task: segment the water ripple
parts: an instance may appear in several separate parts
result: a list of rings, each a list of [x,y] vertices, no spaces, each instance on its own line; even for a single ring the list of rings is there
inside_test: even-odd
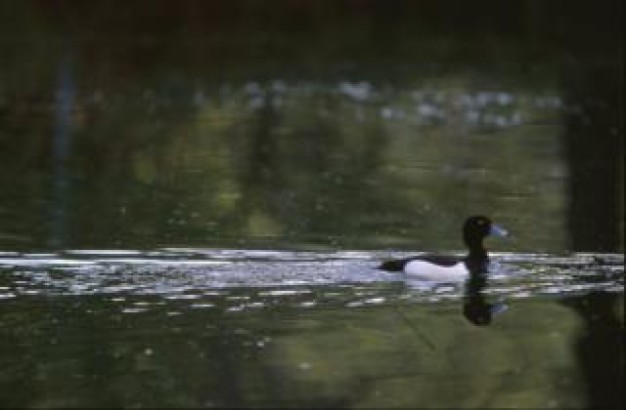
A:
[[[113,250],[71,250],[55,253],[0,253],[0,302],[20,297],[102,295],[121,305],[122,313],[139,313],[162,306],[207,310],[213,309],[231,313],[275,307],[317,308],[331,305],[353,308],[399,302],[416,303],[435,303],[459,299],[463,294],[462,284],[443,284],[405,281],[404,276],[376,270],[379,261],[391,257],[404,257],[404,253],[348,251],[326,252],[308,252],[183,248],[168,248],[153,251]],[[624,292],[624,255],[585,253],[566,255],[495,253],[493,257],[494,271],[484,293],[495,297],[520,298],[545,295],[560,295],[601,290],[609,292]],[[167,313],[177,314],[175,309]]]

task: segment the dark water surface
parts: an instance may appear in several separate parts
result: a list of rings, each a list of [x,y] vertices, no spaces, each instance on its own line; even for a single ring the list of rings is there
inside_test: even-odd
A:
[[[0,407],[191,407],[195,406],[422,407],[579,407],[623,404],[623,205],[623,5],[621,1],[488,1],[315,1],[24,0],[0,2]],[[507,241],[488,240],[495,257],[494,274],[487,283],[426,284],[375,270],[380,260],[407,252],[441,251],[462,254],[459,228],[468,214],[486,214],[513,233]]]
[[[168,1],[87,1],[3,1],[0,15],[0,247],[6,250],[89,248],[153,249],[166,246],[235,248],[458,249],[457,229],[469,213],[488,214],[517,234],[504,250],[531,252],[592,251],[617,252],[623,249],[623,126],[621,1],[610,1],[590,12],[583,2],[551,2],[550,6],[520,2],[506,6],[496,1],[427,5],[409,1],[365,1],[359,6],[347,0],[313,5],[297,1],[181,2],[174,6]]]
[[[4,407],[192,407],[199,406],[434,407],[584,407],[589,404],[619,404],[623,380],[624,268],[622,255],[582,254],[567,256],[494,254],[494,273],[482,294],[487,302],[507,307],[493,316],[490,326],[477,326],[464,315],[465,287],[461,284],[434,284],[406,281],[402,276],[375,270],[380,259],[398,254],[367,252],[301,252],[170,249],[152,252],[72,251],[56,254],[5,254],[0,257],[0,366],[0,395]]]

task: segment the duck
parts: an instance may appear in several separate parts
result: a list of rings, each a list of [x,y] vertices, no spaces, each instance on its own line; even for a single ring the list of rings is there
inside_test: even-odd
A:
[[[467,217],[462,228],[463,241],[468,249],[468,254],[463,258],[452,256],[427,254],[419,256],[385,261],[377,269],[392,272],[403,272],[407,278],[430,281],[461,281],[466,280],[473,276],[487,273],[489,258],[482,241],[489,235],[501,237],[507,237],[508,233],[505,229],[491,221],[488,217],[480,215]]]

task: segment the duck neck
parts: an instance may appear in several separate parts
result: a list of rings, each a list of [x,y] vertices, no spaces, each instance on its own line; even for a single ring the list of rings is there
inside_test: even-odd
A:
[[[469,250],[469,252],[466,258],[466,262],[469,268],[470,272],[477,274],[483,272],[486,268],[488,261],[488,257],[487,252],[483,246],[482,239],[473,238],[469,238],[465,237],[465,242]]]
[[[479,260],[488,259],[488,256],[486,251],[484,247],[483,247],[481,243],[479,246],[471,247],[470,245],[469,250],[468,257],[471,259]]]
[[[483,238],[480,236],[470,234],[465,231],[463,238],[465,244],[469,251],[469,257],[478,259],[487,257],[487,253],[483,245]]]
[[[481,276],[487,273],[488,269],[489,261],[487,254],[483,250],[482,252],[474,251],[469,253],[465,260],[465,262],[470,274],[470,277],[474,277]]]

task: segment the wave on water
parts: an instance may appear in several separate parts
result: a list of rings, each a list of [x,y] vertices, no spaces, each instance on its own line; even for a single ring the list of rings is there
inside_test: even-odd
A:
[[[246,299],[244,306],[265,306],[268,300],[296,299],[301,306],[314,306],[325,300],[340,300],[350,307],[384,303],[392,298],[421,302],[432,302],[461,298],[463,288],[457,284],[437,284],[422,282],[409,282],[400,274],[376,270],[380,261],[392,257],[406,257],[407,253],[375,251],[300,252],[265,250],[167,248],[152,251],[122,250],[69,250],[52,253],[30,253],[0,252],[0,300],[23,296],[50,295],[107,295],[120,298],[130,295],[156,295],[167,300],[186,300],[198,307],[211,307],[215,305],[211,297],[237,294]],[[517,298],[541,295],[559,295],[600,290],[610,292],[624,292],[624,255],[581,253],[568,255],[493,253],[492,258],[494,266],[486,293],[500,297]]]

